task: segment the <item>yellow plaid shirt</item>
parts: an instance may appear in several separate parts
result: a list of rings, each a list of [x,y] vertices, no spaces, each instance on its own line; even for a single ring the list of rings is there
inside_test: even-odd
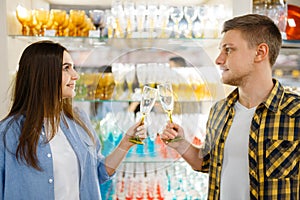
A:
[[[275,85],[266,101],[260,104],[257,108],[253,117],[250,129],[248,150],[250,187],[249,199],[253,200],[257,199],[299,200],[300,196],[300,136],[300,97],[296,94],[285,91],[281,84],[277,80],[273,80]],[[234,105],[238,98],[238,93],[237,89],[226,98],[218,102],[212,107],[207,124],[207,133],[205,147],[203,150],[204,161],[202,167],[202,172],[209,172],[209,183],[208,200],[218,200],[220,197],[220,181],[224,152],[224,145],[235,114]]]

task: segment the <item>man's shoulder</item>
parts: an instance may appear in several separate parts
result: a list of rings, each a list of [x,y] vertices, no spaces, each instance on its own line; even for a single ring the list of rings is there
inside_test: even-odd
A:
[[[284,95],[283,96],[282,100],[280,104],[280,110],[291,116],[296,117],[300,117],[300,95],[294,92],[289,91],[285,91]]]

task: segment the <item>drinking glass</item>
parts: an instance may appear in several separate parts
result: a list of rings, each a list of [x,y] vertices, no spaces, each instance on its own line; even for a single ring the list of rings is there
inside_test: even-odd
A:
[[[128,99],[131,99],[131,97],[133,93],[133,83],[135,79],[135,65],[132,63],[128,63],[124,65],[124,67],[126,70],[125,79],[127,83],[128,89]]]
[[[168,115],[170,122],[173,123],[172,112],[173,112],[174,104],[174,97],[172,88],[172,84],[168,82],[161,84],[158,85],[158,92],[160,101],[162,106],[164,110]],[[173,142],[177,141],[181,139],[182,138],[178,136],[173,139],[168,140],[168,142]]]
[[[84,23],[85,17],[85,11],[83,10],[70,10],[70,16],[69,14],[72,23],[75,27],[74,36],[80,36],[80,30],[79,26],[83,23]]]
[[[140,104],[140,111],[142,114],[140,121],[140,124],[144,124],[146,118],[152,109],[155,103],[157,94],[157,90],[158,89],[147,86],[144,86],[143,89],[142,96]],[[134,137],[130,138],[130,142],[137,144],[144,144],[144,142],[137,136],[132,136]]]
[[[144,30],[145,26],[146,12],[147,11],[146,8],[146,3],[143,1],[139,2],[136,2],[136,12],[135,10],[136,18],[137,26],[137,30],[139,34],[139,37],[142,37],[142,34]]]
[[[99,30],[100,32],[100,39],[103,35],[103,30],[105,23],[105,12],[102,10],[90,10],[89,13],[89,15],[93,23],[96,28],[96,30]]]
[[[193,6],[185,6],[184,9],[184,14],[186,21],[187,19],[188,25],[188,29],[187,38],[192,38],[192,31],[194,19],[195,21],[197,17],[197,11],[195,7]]]
[[[66,19],[66,16],[67,14],[65,10],[55,9],[51,9],[50,14],[51,16],[52,14],[54,24],[56,31],[56,36],[63,36],[63,33],[62,26],[64,23]]]
[[[174,23],[174,28],[175,38],[179,38],[180,37],[179,28],[179,23],[182,19],[184,15],[183,9],[182,6],[172,6],[170,9],[170,16]]]
[[[19,22],[21,23],[22,27],[22,35],[27,35],[28,29],[28,25],[32,20],[32,16],[31,11],[20,5],[18,5],[16,11],[16,15]]]
[[[41,26],[41,30],[40,28],[39,34],[40,36],[44,36],[45,30],[46,32],[47,25],[49,21],[50,17],[50,13],[49,10],[40,9],[36,9],[35,12],[35,16],[37,20],[40,24]]]

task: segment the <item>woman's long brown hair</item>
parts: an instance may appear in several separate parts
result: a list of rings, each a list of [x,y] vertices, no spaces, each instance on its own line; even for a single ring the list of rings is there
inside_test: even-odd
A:
[[[22,127],[18,145],[16,151],[16,157],[18,161],[25,161],[26,164],[38,170],[42,170],[39,165],[37,155],[37,148],[39,139],[45,118],[50,126],[49,130],[51,130],[50,135],[47,137],[53,138],[58,129],[62,112],[68,117],[72,119],[84,128],[91,139],[94,141],[92,133],[80,119],[77,113],[73,111],[72,99],[62,99],[62,90],[61,86],[62,80],[62,74],[63,54],[66,48],[59,44],[49,41],[41,41],[29,45],[24,51],[19,62],[19,68],[16,77],[16,81],[14,86],[12,107],[7,117],[14,116],[14,117],[25,116],[25,120]]]

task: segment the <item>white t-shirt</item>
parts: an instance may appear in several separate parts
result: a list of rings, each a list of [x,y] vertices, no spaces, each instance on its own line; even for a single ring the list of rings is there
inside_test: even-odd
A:
[[[229,131],[228,136],[225,142],[223,164],[221,176],[220,200],[250,200],[250,194],[249,187],[250,189],[249,171],[248,150],[249,136],[251,123],[256,107],[248,109],[242,105],[237,101],[234,107],[235,111],[235,114],[232,125]]]
[[[50,141],[50,145],[52,153],[54,173],[54,184],[55,200],[79,200],[79,169],[77,157],[73,149],[69,143],[66,137],[60,128],[54,138]]]

